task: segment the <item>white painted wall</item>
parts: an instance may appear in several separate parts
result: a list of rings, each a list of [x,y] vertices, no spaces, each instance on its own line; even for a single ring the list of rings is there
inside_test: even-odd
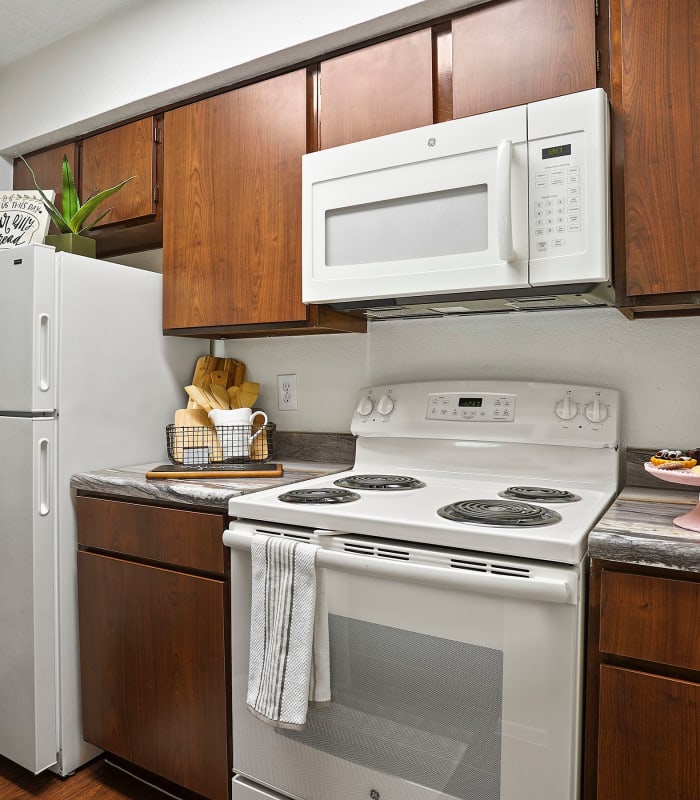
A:
[[[243,360],[249,367],[250,379],[262,383],[260,403],[281,430],[347,432],[356,392],[360,387],[380,383],[446,378],[493,378],[556,381],[618,388],[622,394],[622,444],[633,447],[700,447],[700,416],[697,399],[700,395],[700,321],[694,318],[627,320],[615,309],[583,309],[473,316],[440,320],[403,320],[371,323],[368,335],[355,334],[226,341],[226,352]],[[299,410],[282,412],[277,410],[276,375],[295,372],[298,376]]]
[[[31,151],[229,84],[317,56],[338,47],[465,8],[483,0],[354,0],[350,2],[329,2],[325,0],[264,0],[148,0],[78,32],[0,71],[0,155]]]

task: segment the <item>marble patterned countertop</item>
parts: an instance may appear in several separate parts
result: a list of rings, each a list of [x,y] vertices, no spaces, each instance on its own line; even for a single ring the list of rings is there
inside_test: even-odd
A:
[[[589,537],[589,554],[594,558],[695,572],[700,572],[700,532],[685,530],[673,524],[673,519],[692,510],[698,500],[697,494],[683,491],[637,487],[626,487],[595,527]]]
[[[81,473],[72,476],[71,488],[77,491],[125,500],[147,501],[176,506],[204,508],[213,511],[228,511],[228,500],[232,497],[264,489],[288,484],[348,469],[351,464],[341,463],[306,461],[283,461],[283,477],[183,479],[148,479],[145,474],[157,464],[139,465]]]
[[[698,501],[698,495],[692,492],[646,486],[627,486],[592,530],[589,539],[590,557],[696,572],[700,572],[700,533],[685,530],[673,525],[674,518],[691,510]],[[144,501],[182,507],[193,507],[227,513],[229,499],[234,496],[292,483],[348,469],[353,463],[350,451],[335,450],[349,457],[345,463],[322,461],[281,459],[285,475],[275,478],[206,479],[147,479],[145,475],[155,464],[149,464],[81,473],[73,476],[71,486],[74,490],[125,500]]]

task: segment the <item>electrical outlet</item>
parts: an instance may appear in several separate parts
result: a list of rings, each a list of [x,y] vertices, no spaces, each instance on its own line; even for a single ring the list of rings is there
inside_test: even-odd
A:
[[[278,389],[278,410],[297,410],[298,406],[297,385],[297,378],[296,374],[277,375]]]

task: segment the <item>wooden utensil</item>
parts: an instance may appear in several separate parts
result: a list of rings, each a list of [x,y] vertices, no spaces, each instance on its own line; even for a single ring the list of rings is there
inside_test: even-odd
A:
[[[209,389],[211,393],[217,401],[219,408],[224,409],[230,409],[230,401],[228,391],[221,385],[212,383]]]
[[[260,388],[260,384],[256,382],[245,381],[240,386],[239,398],[240,406],[244,408],[247,407],[253,408],[254,405],[258,397]]]
[[[239,361],[235,361],[235,370],[233,378],[232,385],[240,386],[245,380],[246,376],[246,367],[245,363]]]
[[[231,358],[224,358],[218,369],[226,374],[226,382],[223,388],[227,388],[235,383],[235,371],[237,362]]]
[[[208,388],[207,386],[200,387],[200,390],[208,400],[209,404],[212,409],[217,408],[222,408],[218,399],[212,391],[211,384]]]
[[[238,408],[242,407],[240,401],[240,386],[236,385],[232,386],[229,386],[227,392],[229,396],[229,400],[230,408]]]
[[[269,458],[268,430],[263,430],[259,436],[255,438],[251,445],[250,457],[255,460],[264,460]],[[253,434],[262,427],[262,423],[253,423],[251,431]]]
[[[206,412],[210,411],[212,407],[211,402],[204,392],[202,387],[193,385],[185,386],[185,390],[190,398],[196,403],[198,407]]]

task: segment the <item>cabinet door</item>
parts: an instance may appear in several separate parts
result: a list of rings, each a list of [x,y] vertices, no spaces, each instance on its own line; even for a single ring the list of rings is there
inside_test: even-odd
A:
[[[623,201],[614,207],[625,223],[614,231],[616,242],[625,243],[616,253],[619,262],[624,258],[627,296],[700,291],[700,270],[697,253],[697,233],[700,228],[700,208],[697,177],[700,172],[700,147],[698,137],[698,110],[700,103],[700,5],[696,0],[678,0],[670,5],[648,0],[610,0],[611,37],[611,96],[615,140],[624,160],[616,158],[613,189]]]
[[[306,70],[298,70],[170,111],[165,116],[165,202],[163,272],[164,279],[163,328],[170,329],[298,321],[306,321],[306,309],[301,300],[301,156],[306,150]]]
[[[625,657],[700,671],[700,582],[628,573],[605,569],[601,575],[601,602],[599,647],[601,651]]]
[[[700,762],[698,758],[700,723],[700,685],[611,666],[603,665],[600,669],[599,742],[598,747],[598,800],[687,800],[700,797]]]
[[[227,800],[229,789],[226,673],[227,663],[224,628],[226,594],[224,582],[83,551],[78,553],[78,573],[83,729],[86,740],[136,765],[213,800]]]
[[[327,148],[431,124],[433,119],[432,60],[431,30],[425,29],[323,61],[320,66],[320,147]]]
[[[154,117],[149,117],[82,140],[80,195],[82,203],[93,193],[109,188],[131,176],[135,177],[118,192],[107,199],[97,212],[96,216],[108,209],[112,209],[98,225],[98,227],[114,223],[150,217],[156,213],[156,144],[154,132]]]
[[[513,106],[596,87],[595,6],[593,0],[509,0],[480,6],[452,21],[453,53],[453,115],[457,118]]]
[[[58,209],[62,211],[62,167],[63,155],[67,156],[75,178],[78,180],[78,149],[75,141],[26,157],[36,177],[41,189],[52,189],[55,193],[54,203]],[[18,190],[35,190],[35,186],[30,173],[21,160],[17,159],[14,164],[13,175],[13,189]],[[48,233],[53,234],[58,233],[58,229],[52,221]]]

